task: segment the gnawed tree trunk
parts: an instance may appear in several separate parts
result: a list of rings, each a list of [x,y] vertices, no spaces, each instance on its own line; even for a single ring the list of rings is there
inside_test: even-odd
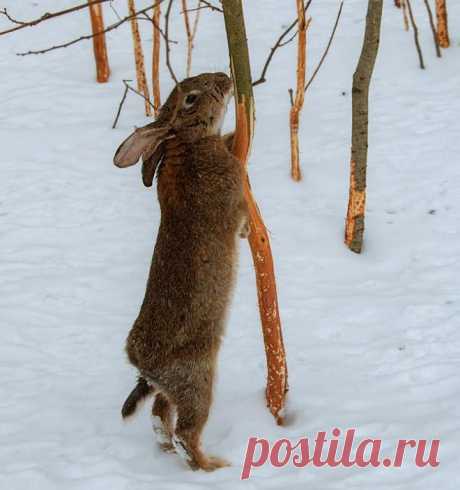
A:
[[[191,76],[191,72],[192,56],[194,45],[194,41],[196,34],[201,10],[200,5],[201,1],[198,0],[194,19],[191,25],[190,19],[187,0],[182,0],[182,7],[187,38],[187,55],[186,76],[189,77]]]
[[[104,83],[108,81],[110,76],[110,70],[106,45],[105,34],[103,33],[93,37],[93,48],[96,66],[96,78],[99,83]],[[101,4],[92,4],[88,2],[93,35],[104,30],[104,26],[102,6]]]
[[[302,178],[300,163],[298,133],[299,125],[299,116],[303,106],[304,100],[304,93],[306,70],[306,53],[307,31],[311,18],[307,22],[305,19],[305,11],[304,0],[296,0],[298,20],[298,44],[297,53],[296,92],[290,112],[290,135],[291,157],[291,176],[294,181],[300,181]]]
[[[443,48],[447,48],[450,46],[450,42],[448,30],[447,11],[446,0],[436,0],[437,31],[439,44]]]
[[[273,261],[268,233],[250,188],[249,180],[246,174],[244,191],[249,210],[250,228],[249,242],[255,268],[259,306],[268,368],[266,394],[267,404],[278,424],[283,424],[282,411],[284,406],[287,389],[287,369],[278,304]],[[248,50],[242,5],[242,0],[222,0],[229,49],[230,61],[235,86],[236,126],[233,147],[234,154],[240,161],[245,173],[253,136],[254,124],[254,103]]]
[[[434,43],[435,45],[435,49],[437,57],[442,57],[441,48],[440,50],[439,41],[437,35],[436,28],[434,22],[433,14],[429,3],[429,0],[424,0],[425,5],[427,12],[428,17],[433,36]]]
[[[409,29],[409,24],[407,11],[407,7],[406,0],[400,0],[400,4],[402,9],[404,26],[405,31],[408,31]]]
[[[369,87],[379,47],[381,21],[383,4],[383,0],[368,0],[368,7],[363,45],[359,61],[353,77],[352,100],[352,137],[351,160],[350,182],[348,208],[346,220],[345,242],[352,252],[360,253],[362,249],[365,216],[367,159],[368,143],[368,103]]]
[[[131,17],[131,25],[134,49],[137,84],[138,91],[144,94],[145,99],[145,112],[147,116],[151,116],[151,106],[148,99],[150,99],[145,70],[144,62],[144,58],[138,24],[136,17],[134,16],[136,12],[135,4],[134,0],[128,0],[128,6],[129,14],[135,17]]]
[[[153,99],[154,113],[157,117],[161,104],[159,72],[160,60],[160,23],[161,7],[159,3],[157,3],[154,9],[153,16],[153,37],[152,60],[152,77]]]

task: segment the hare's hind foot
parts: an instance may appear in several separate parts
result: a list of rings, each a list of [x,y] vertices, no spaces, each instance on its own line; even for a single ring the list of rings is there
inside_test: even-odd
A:
[[[172,408],[170,403],[166,397],[162,393],[158,393],[155,399],[152,409],[152,425],[155,436],[161,450],[167,453],[175,453],[176,451],[172,439],[173,430],[172,423]]]
[[[184,441],[184,439],[175,435],[173,438],[173,443],[175,448],[175,452],[189,465],[191,469],[195,471],[200,469],[207,472],[213,471],[217,469],[230,466],[230,463],[221,458],[212,456],[206,456],[197,445],[191,445]]]

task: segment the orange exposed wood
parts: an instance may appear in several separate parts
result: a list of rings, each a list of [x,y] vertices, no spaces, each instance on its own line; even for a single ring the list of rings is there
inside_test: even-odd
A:
[[[356,163],[353,159],[351,162],[350,185],[349,199],[347,212],[345,232],[345,243],[354,251],[361,252],[362,237],[364,230],[365,204],[366,204],[366,189],[358,190],[356,183]],[[355,241],[357,243],[354,248],[352,248]]]
[[[244,193],[248,207],[249,217],[250,233],[248,238],[255,269],[258,299],[267,363],[267,378],[266,395],[267,405],[279,425],[283,424],[282,410],[284,406],[286,393],[288,389],[287,380],[287,367],[279,311],[273,260],[268,233],[256,202],[252,193],[248,176],[246,174]],[[247,117],[248,108],[244,98],[237,106],[237,120],[233,148],[233,153],[241,161],[244,170],[246,168],[252,137],[252,131],[251,124]]]
[[[157,116],[161,105],[160,84],[159,76],[160,56],[160,29],[159,31],[161,10],[160,4],[156,4],[153,15],[153,38],[152,61],[152,76],[153,98],[153,103],[155,116]]]
[[[96,78],[99,83],[104,83],[108,81],[110,76],[110,70],[106,45],[105,34],[101,34],[93,37],[93,47],[96,66]],[[89,8],[92,30],[93,34],[104,31],[104,26],[102,6],[101,4],[93,4],[89,3]]]
[[[290,135],[291,157],[291,175],[294,181],[300,181],[302,177],[300,165],[298,133],[299,125],[299,115],[304,103],[304,92],[306,73],[306,52],[307,30],[310,23],[311,19],[305,20],[305,13],[304,0],[296,0],[297,5],[298,23],[298,39],[297,62],[297,82],[295,99],[290,112]]]
[[[145,112],[147,116],[151,116],[151,106],[148,101],[150,99],[145,70],[143,53],[139,29],[137,20],[135,16],[136,10],[134,0],[128,0],[128,6],[129,14],[133,16],[131,19],[131,25],[133,40],[135,60],[136,69],[137,85],[139,91],[144,94],[145,99]]]
[[[187,77],[191,77],[191,72],[192,56],[194,45],[194,41],[198,25],[199,18],[201,10],[200,9],[200,0],[198,2],[194,20],[191,26],[189,13],[187,0],[182,0],[182,7],[187,38],[187,60],[186,71]]]
[[[450,42],[448,30],[447,11],[446,0],[436,0],[436,5],[437,27],[437,32],[439,45],[443,48],[447,48],[450,46]]]

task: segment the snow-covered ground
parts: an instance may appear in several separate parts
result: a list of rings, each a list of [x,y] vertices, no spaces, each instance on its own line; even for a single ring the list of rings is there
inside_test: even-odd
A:
[[[422,0],[413,0],[428,70],[419,70],[412,34],[403,31],[401,12],[385,0],[381,47],[371,93],[367,221],[365,251],[359,256],[348,251],[342,241],[348,186],[352,76],[360,49],[367,1],[347,0],[334,44],[324,66],[306,98],[300,133],[304,181],[298,185],[289,179],[288,93],[295,79],[295,42],[278,52],[269,71],[267,83],[257,87],[257,129],[250,170],[253,187],[271,234],[290,375],[289,426],[277,427],[264,405],[265,363],[250,254],[242,242],[239,278],[220,361],[214,406],[203,437],[206,450],[231,460],[234,466],[208,474],[189,471],[177,457],[161,453],[154,444],[146,406],[130,424],[121,423],[120,407],[136,378],[123,353],[124,341],[142,299],[159,217],[155,191],[144,189],[136,166],[121,172],[111,164],[115,148],[134,126],[145,123],[142,100],[130,94],[116,130],[110,129],[122,92],[122,78],[135,79],[129,24],[107,35],[112,74],[110,84],[95,84],[91,45],[88,41],[44,56],[16,57],[15,52],[68,40],[90,30],[86,11],[0,38],[1,101],[0,120],[0,239],[0,487],[6,489],[235,489],[343,489],[455,490],[459,486],[460,424],[460,237],[459,230],[460,160],[460,1],[448,1],[452,47],[437,60]],[[439,468],[417,468],[409,458],[402,468],[265,468],[254,471],[250,481],[239,482],[244,451],[249,436],[296,439],[335,428],[357,428],[357,437],[379,437],[390,456],[398,438],[441,439]],[[294,15],[294,2],[250,1],[245,2],[254,76],[258,75],[272,42]],[[193,72],[228,70],[223,22],[219,13],[203,12],[196,42]],[[310,73],[320,57],[336,15],[337,0],[312,1],[308,52]],[[2,0],[0,5],[25,20],[78,2],[68,1]],[[174,66],[182,78],[184,61],[183,24],[176,8],[172,22]],[[151,32],[147,23],[142,23],[144,46],[150,54]],[[173,86],[166,70],[162,72],[163,95]],[[106,5],[106,23],[115,22],[116,14]],[[113,6],[124,15],[126,2],[116,0]]]

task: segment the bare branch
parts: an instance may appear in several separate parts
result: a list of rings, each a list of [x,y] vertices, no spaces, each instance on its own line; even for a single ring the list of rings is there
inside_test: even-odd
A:
[[[149,16],[145,11],[140,18],[139,16],[138,20],[146,20],[150,21],[153,25],[155,29],[157,29],[164,40],[170,42],[168,43],[177,44],[179,42],[171,39],[167,39],[165,34],[163,30],[160,25],[156,22],[154,18]]]
[[[281,47],[291,41],[291,39],[283,44],[283,41],[286,37],[298,23],[298,17],[297,17],[280,36],[276,42],[270,50],[269,54],[265,63],[262,70],[261,74],[257,80],[253,82],[252,86],[255,86],[264,83],[266,80],[266,74],[270,64],[277,49]],[[304,12],[306,12],[310,5],[313,0],[309,0],[305,7]]]
[[[124,85],[128,88],[129,91],[131,91],[141,97],[153,108],[155,108],[154,107],[151,101],[140,92],[129,85],[128,82],[132,81],[133,80],[123,80]]]
[[[43,54],[57,49],[66,48],[81,41],[86,40],[92,39],[93,37],[98,36],[111,31],[119,27],[126,22],[152,9],[157,5],[161,4],[165,0],[157,0],[156,3],[146,8],[142,9],[138,11],[133,15],[129,15],[123,18],[117,22],[110,25],[102,31],[87,35],[84,35],[80,37],[64,43],[40,50],[32,50],[25,52],[15,53],[19,56],[25,56],[35,54]]]
[[[13,23],[17,26],[3,31],[0,31],[0,35],[4,35],[27,27],[31,27],[36,25],[47,20],[54,18],[84,9],[89,7],[93,5],[107,2],[112,0],[94,0],[69,8],[63,10],[50,13],[48,12],[44,14],[40,17],[31,21],[20,21],[14,18],[8,13],[6,8],[0,10],[0,14],[2,14]]]
[[[336,20],[327,45],[318,65],[314,71],[311,77],[305,87],[304,91],[306,92],[314,80],[322,65],[325,59],[332,44],[342,11],[343,7],[343,0],[339,7],[339,8]]]
[[[217,7],[210,2],[205,0],[201,0],[200,4],[201,3],[204,4],[204,5],[195,9],[193,9],[189,10],[189,11],[201,9],[205,8],[209,8],[212,11],[214,11],[222,13],[223,11],[221,8]]]
[[[115,129],[119,119],[122,109],[124,103],[128,93],[129,87],[126,82],[133,81],[131,80],[123,80],[123,81],[125,85],[124,92],[118,108],[117,113],[112,126],[112,129]]]

